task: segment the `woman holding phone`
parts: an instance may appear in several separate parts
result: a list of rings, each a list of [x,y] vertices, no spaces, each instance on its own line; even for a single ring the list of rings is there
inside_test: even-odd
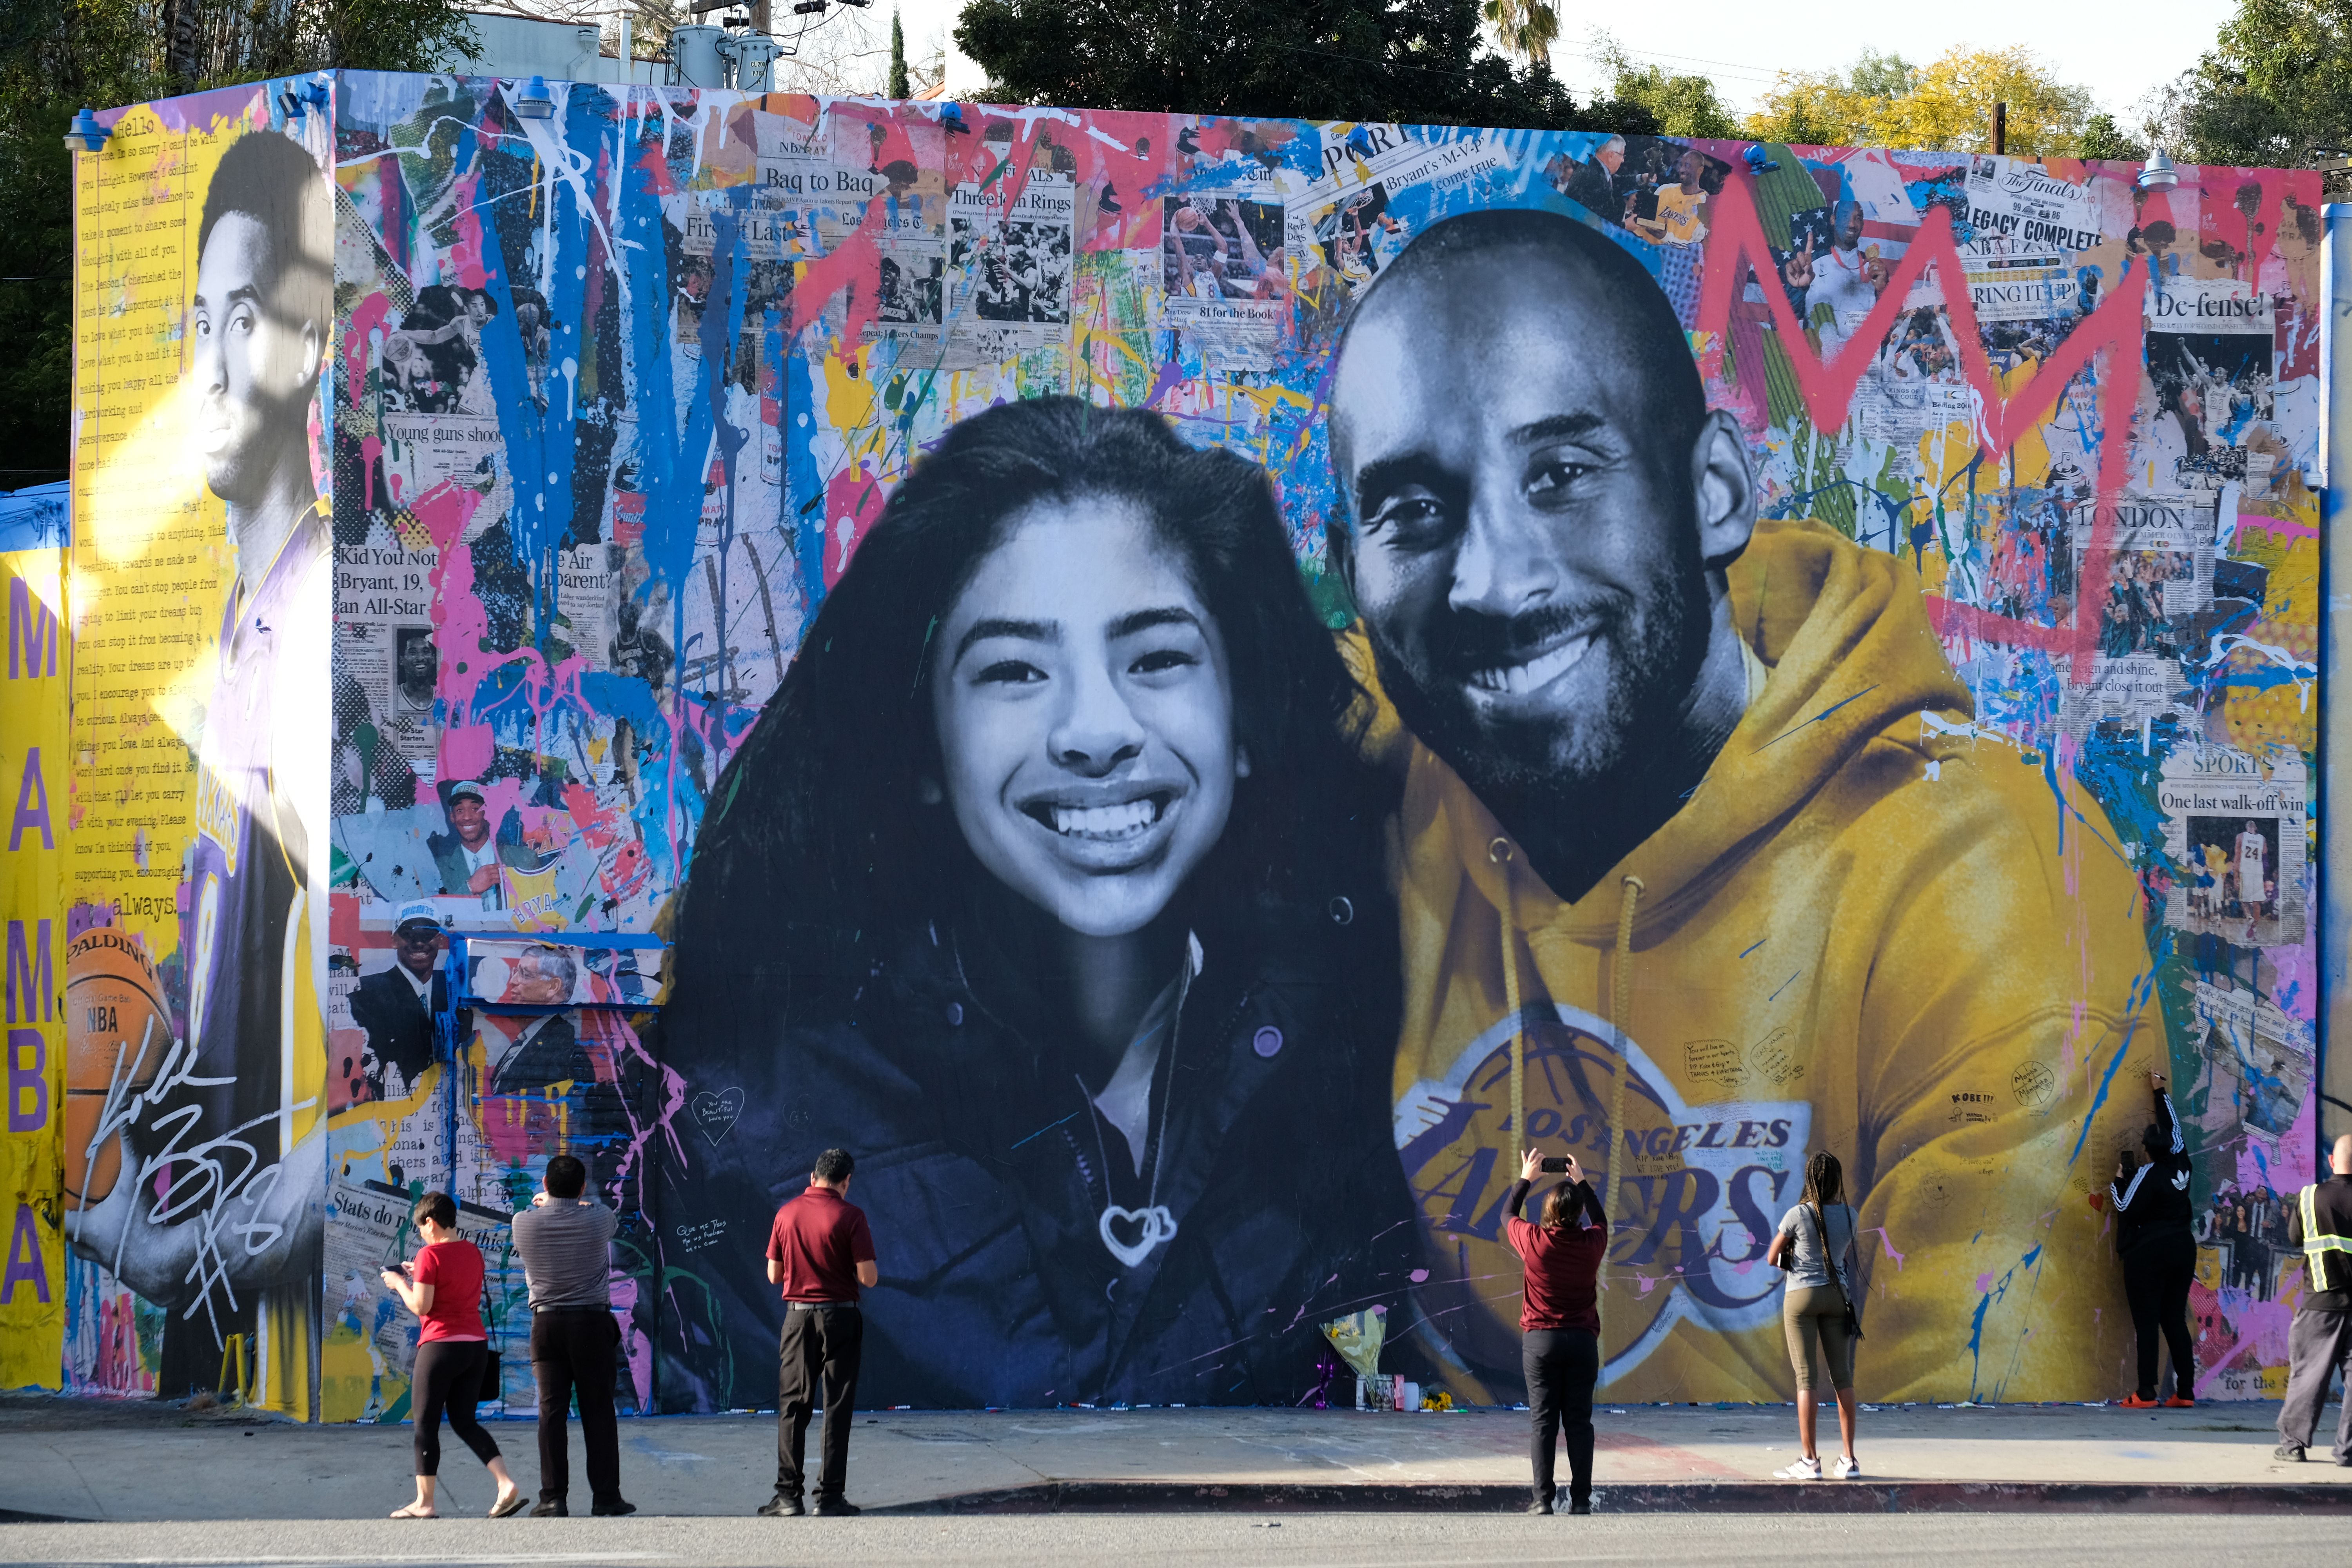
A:
[[[1545,1195],[1539,1224],[1521,1217],[1522,1205],[1548,1163],[1538,1148],[1529,1148],[1506,1203],[1509,1245],[1523,1261],[1524,1303],[1520,1321],[1531,1433],[1533,1498],[1528,1512],[1546,1515],[1554,1511],[1556,1445],[1564,1434],[1570,1461],[1570,1514],[1590,1514],[1594,1448],[1591,1400],[1599,1371],[1597,1274],[1608,1245],[1607,1221],[1599,1199],[1573,1154],[1548,1163],[1568,1177]]]
[[[1387,1106],[1400,975],[1380,837],[1394,795],[1350,743],[1361,697],[1307,595],[1265,472],[1233,452],[1191,447],[1158,415],[1053,396],[999,405],[956,424],[898,488],[804,635],[794,664],[715,784],[685,885],[665,918],[677,947],[660,1026],[698,1129],[667,1174],[662,1387],[670,1408],[753,1406],[770,1400],[778,1304],[748,1246],[823,1148],[857,1148],[861,1202],[890,1233],[890,1270],[864,1299],[863,1392],[876,1405],[1033,1406],[1116,1403],[1289,1403],[1312,1384],[1323,1321],[1406,1294],[1417,1241]]]
[[[436,1192],[418,1200],[410,1216],[425,1244],[414,1259],[383,1271],[383,1281],[421,1321],[419,1345],[412,1376],[413,1443],[416,1492],[415,1501],[390,1514],[394,1519],[437,1518],[436,1499],[441,1419],[446,1411],[451,1428],[488,1469],[499,1488],[488,1516],[501,1519],[520,1510],[527,1498],[509,1474],[497,1444],[474,1415],[488,1359],[487,1331],[479,1312],[486,1268],[478,1248],[457,1235],[457,1205],[448,1194]]]

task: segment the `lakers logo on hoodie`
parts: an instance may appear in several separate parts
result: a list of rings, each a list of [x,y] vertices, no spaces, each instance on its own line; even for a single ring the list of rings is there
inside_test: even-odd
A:
[[[1580,899],[1564,902],[1513,852],[1504,827],[1445,763],[1381,713],[1373,747],[1405,773],[1396,846],[1407,996],[1395,1073],[1397,1137],[1435,1261],[1416,1304],[1441,1331],[1462,1394],[1517,1397],[1517,1265],[1487,1227],[1522,1149],[1574,1147],[1598,1173],[1622,1161],[1601,1298],[1604,1394],[1620,1399],[1788,1399],[1794,1384],[1777,1318],[1780,1276],[1760,1261],[1813,1146],[1839,1154],[1860,1219],[1867,1398],[2104,1398],[2129,1346],[2119,1282],[2100,1264],[2105,1215],[2085,1201],[2131,1112],[2107,1098],[2123,1066],[2168,1055],[2137,879],[2099,804],[2050,758],[1975,729],[1971,694],[1953,675],[1909,565],[1811,522],[1765,521],[1730,574],[1734,623],[1753,660],[1748,708],[1685,806]],[[1511,999],[1528,1019],[1525,1129],[1508,1125]],[[1607,1126],[1620,1063],[1626,1073],[1622,1128]],[[1609,1016],[1622,986],[1622,1057]]]
[[[1503,1199],[1517,1167],[1500,1152],[1532,1143],[1578,1154],[1601,1192],[1615,1194],[1612,1288],[1627,1296],[1613,1305],[1610,1376],[1628,1372],[1653,1354],[1680,1321],[1719,1331],[1745,1331],[1778,1320],[1780,1275],[1761,1263],[1776,1225],[1800,1186],[1812,1108],[1803,1099],[1743,1098],[1689,1102],[1636,1041],[1625,1041],[1627,1125],[1611,1137],[1612,1083],[1621,1058],[1608,1021],[1562,1003],[1523,1010],[1525,1139],[1510,1124],[1511,1028],[1507,1017],[1473,1042],[1438,1089],[1451,1108],[1439,1123],[1412,1138],[1400,1152],[1428,1226],[1464,1279],[1511,1268],[1500,1254]]]

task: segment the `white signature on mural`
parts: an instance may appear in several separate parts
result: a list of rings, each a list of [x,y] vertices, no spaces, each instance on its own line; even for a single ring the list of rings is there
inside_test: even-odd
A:
[[[120,1140],[126,1171],[101,1208],[126,1202],[131,1212],[116,1234],[108,1265],[139,1293],[184,1303],[182,1317],[192,1321],[202,1311],[221,1336],[215,1304],[236,1312],[239,1281],[252,1282],[250,1261],[268,1253],[287,1237],[286,1204],[277,1201],[288,1176],[285,1160],[267,1162],[246,1134],[282,1120],[277,1108],[195,1143],[205,1109],[198,1103],[169,1104],[177,1094],[232,1085],[236,1079],[197,1075],[194,1051],[184,1038],[173,1040],[150,1080],[141,1087],[141,1070],[153,1048],[157,1025],[152,1018],[135,1051],[123,1047],[109,1083],[105,1101],[84,1155],[94,1166],[110,1140]],[[131,1169],[130,1133],[143,1127],[163,1142]],[[127,1222],[138,1216],[140,1194],[153,1193],[142,1225]],[[149,1236],[164,1244],[156,1258],[141,1242]]]

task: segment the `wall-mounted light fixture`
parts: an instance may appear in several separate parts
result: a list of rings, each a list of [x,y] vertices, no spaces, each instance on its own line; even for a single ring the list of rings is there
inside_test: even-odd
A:
[[[65,146],[71,152],[100,153],[111,133],[108,128],[100,124],[91,109],[85,107],[71,121],[64,136]]]
[[[2156,148],[2151,153],[2137,181],[2139,189],[2154,192],[2169,192],[2179,184],[2179,177],[2175,164],[2161,148]]]
[[[534,74],[515,95],[512,106],[517,115],[529,120],[547,120],[554,115],[554,104],[543,78]]]
[[[329,90],[323,83],[313,80],[289,85],[280,91],[278,100],[284,118],[289,121],[300,120],[312,110],[323,110],[330,100]]]

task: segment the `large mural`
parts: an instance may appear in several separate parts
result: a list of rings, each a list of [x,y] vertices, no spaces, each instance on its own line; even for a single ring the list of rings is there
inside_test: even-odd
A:
[[[1521,1397],[1504,1193],[1529,1143],[1605,1171],[1604,1387],[1615,1400],[1783,1400],[1791,1388],[1765,1247],[1813,1147],[1846,1162],[1867,1234],[1864,1391],[1873,1399],[2100,1399],[2125,1388],[2132,1345],[2105,1189],[2168,1071],[2197,1165],[2201,1394],[2276,1395],[2298,1281],[2282,1221],[2314,1150],[2320,189],[2313,173],[2205,168],[2144,190],[2136,165],[1510,131],[1289,122],[559,84],[542,118],[489,79],[345,73],[124,110],[105,154],[83,154],[62,1217],[67,1384],[170,1394],[238,1369],[257,1398],[324,1419],[400,1419],[414,1345],[376,1281],[415,1191],[451,1189],[490,1258],[494,1320],[520,1308],[504,1226],[555,1152],[578,1152],[624,1218],[614,1281],[638,1411],[768,1405],[779,1310],[760,1260],[768,1217],[829,1144],[853,1149],[880,1258],[863,1397],[886,1406],[1292,1403],[1315,1384],[1325,1322],[1381,1312],[1390,1365],[1482,1404]]]

